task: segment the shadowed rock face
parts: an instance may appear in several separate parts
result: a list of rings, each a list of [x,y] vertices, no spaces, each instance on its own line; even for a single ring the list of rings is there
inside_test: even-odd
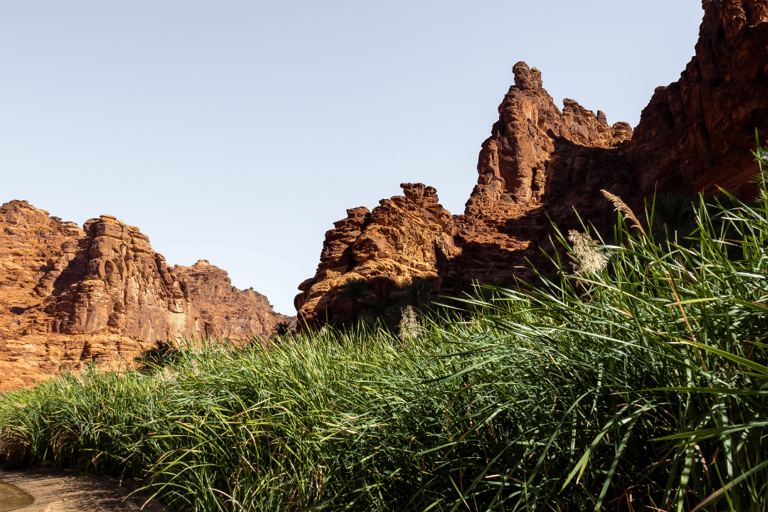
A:
[[[632,131],[628,123],[619,123],[609,126],[604,113],[599,110],[597,115],[583,108],[575,100],[565,99],[562,113],[542,85],[541,73],[535,68],[531,69],[523,62],[519,62],[513,68],[515,82],[499,107],[500,119],[492,127],[492,136],[483,143],[478,165],[479,180],[466,205],[465,215],[471,217],[493,209],[493,204],[500,201],[521,205],[534,206],[555,195],[560,195],[582,176],[576,174],[560,180],[564,163],[571,170],[582,171],[593,157],[588,151],[573,152],[575,148],[613,149],[630,139]],[[595,176],[593,180],[598,181],[607,176]]]
[[[77,370],[90,361],[124,366],[157,343],[175,339],[225,334],[232,340],[245,341],[254,336],[268,337],[278,323],[292,319],[275,313],[264,296],[250,290],[241,291],[232,287],[225,271],[204,262],[188,267],[168,267],[163,256],[152,249],[148,238],[135,228],[107,215],[87,221],[82,229],[70,222],[65,222],[22,201],[12,201],[0,207],[0,391],[16,388],[64,370]]]
[[[449,293],[468,291],[472,282],[506,284],[514,282],[515,277],[530,278],[526,259],[541,263],[540,245],[547,244],[551,233],[549,217],[565,229],[579,227],[573,208],[590,218],[613,219],[610,204],[600,201],[600,188],[625,197],[633,193],[634,180],[627,164],[625,148],[632,135],[631,127],[622,121],[609,126],[603,112],[594,113],[583,108],[575,100],[565,99],[563,110],[558,109],[543,86],[540,72],[520,61],[513,68],[515,81],[499,107],[499,119],[492,128],[492,135],[483,143],[478,162],[478,182],[467,201],[464,214],[455,216],[458,233],[456,243],[463,251],[447,265],[443,274],[444,290]]]
[[[748,149],[754,149],[754,132],[756,128],[765,136],[768,132],[768,0],[704,0],[705,15],[701,27],[695,55],[677,82],[657,89],[648,106],[644,109],[629,148],[630,162],[638,178],[642,194],[651,195],[655,187],[664,192],[685,191],[716,192],[718,186],[741,194],[748,199],[756,190],[746,182],[758,169]]]
[[[640,213],[644,199],[655,191],[679,193],[717,190],[718,186],[749,196],[755,192],[747,182],[758,169],[749,152],[754,146],[754,128],[768,134],[768,0],[703,0],[705,14],[695,55],[678,82],[657,89],[634,132],[626,122],[609,125],[603,112],[591,113],[572,100],[565,98],[561,112],[543,87],[541,72],[519,61],[513,68],[514,82],[499,108],[499,119],[493,126],[491,135],[482,145],[478,162],[478,182],[467,201],[464,214],[452,216],[441,207],[440,251],[435,251],[432,236],[434,213],[409,196],[384,201],[372,213],[363,207],[348,211],[349,216],[328,233],[316,276],[302,283],[295,301],[300,323],[311,326],[330,318],[347,322],[351,317],[338,300],[340,288],[350,279],[397,283],[416,277],[429,277],[448,295],[467,291],[473,282],[507,284],[518,278],[531,279],[528,261],[546,266],[539,247],[549,247],[550,218],[564,231],[581,227],[573,209],[608,236],[617,215],[600,193],[601,188],[621,197]],[[406,255],[423,254],[422,266],[405,264]],[[429,190],[436,203],[436,192],[430,187],[409,184],[402,187]],[[386,224],[372,221],[386,217]]]

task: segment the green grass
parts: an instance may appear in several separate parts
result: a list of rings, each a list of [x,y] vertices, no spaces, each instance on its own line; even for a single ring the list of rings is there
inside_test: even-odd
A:
[[[106,373],[93,369],[2,396],[0,403],[0,456],[12,466],[35,460],[135,478],[175,510],[195,511],[344,510],[556,510],[715,510],[762,511],[768,507],[768,385],[768,200],[763,182],[761,197],[747,205],[730,196],[728,209],[699,205],[696,216],[697,230],[681,246],[634,233],[619,214],[613,243],[592,248],[611,255],[602,271],[578,273],[527,291],[500,289],[486,290],[485,300],[468,301],[471,317],[423,321],[417,339],[403,338],[372,328],[285,337],[268,348],[255,344],[241,349],[209,342],[180,348],[150,372]]]

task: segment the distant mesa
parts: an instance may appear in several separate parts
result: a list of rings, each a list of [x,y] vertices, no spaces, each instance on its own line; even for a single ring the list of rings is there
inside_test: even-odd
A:
[[[715,192],[721,187],[748,199],[756,192],[748,179],[758,171],[749,150],[754,148],[754,129],[768,133],[768,0],[703,0],[705,11],[695,55],[677,82],[657,89],[634,131],[623,121],[609,126],[604,113],[588,111],[573,100],[566,98],[560,111],[544,88],[540,71],[521,62],[513,65],[514,82],[499,107],[499,120],[493,125],[490,137],[482,144],[477,166],[478,180],[461,215],[452,215],[439,205],[435,189],[421,184],[402,184],[404,195],[383,200],[375,209],[354,208],[327,233],[315,276],[301,283],[295,301],[301,328],[329,322],[349,323],[354,314],[342,291],[350,280],[366,279],[377,300],[386,301],[402,283],[427,278],[444,294],[457,295],[470,290],[473,283],[510,284],[517,278],[531,279],[528,261],[545,266],[540,247],[549,246],[550,218],[564,230],[580,227],[573,209],[607,235],[617,215],[599,193],[602,188],[621,197],[638,211],[643,211],[643,199],[657,191],[672,193]]]
[[[180,338],[197,338],[210,335],[223,336],[234,342],[244,342],[254,338],[268,338],[280,323],[294,324],[295,318],[275,313],[266,297],[252,290],[239,290],[231,285],[227,272],[202,259],[190,267],[168,266],[163,256],[153,250],[146,235],[108,214],[88,221],[82,227],[55,217],[22,201],[15,200],[0,206],[0,392],[21,387],[66,370],[78,370],[91,361],[124,367],[157,343]]]

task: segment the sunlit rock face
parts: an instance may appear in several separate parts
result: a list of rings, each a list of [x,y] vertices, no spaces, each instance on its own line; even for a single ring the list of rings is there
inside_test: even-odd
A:
[[[300,284],[301,293],[294,299],[297,310],[302,310],[304,323],[317,324],[331,318],[347,320],[353,316],[351,303],[337,292],[350,280],[364,279],[370,283],[373,293],[385,299],[400,286],[417,279],[428,279],[439,287],[441,263],[455,257],[460,251],[454,243],[456,228],[453,216],[439,204],[436,189],[420,184],[401,184],[404,194],[380,201],[380,205],[371,212],[361,207],[348,210],[347,218],[335,223],[335,229],[327,232],[320,263],[316,276]]]
[[[21,201],[12,201],[0,206],[0,391],[17,388],[65,370],[79,370],[89,361],[127,368],[144,352],[155,347],[157,342],[222,334],[235,341],[245,341],[257,337],[268,337],[279,322],[292,322],[291,318],[276,314],[264,296],[250,290],[241,291],[232,287],[225,271],[201,262],[191,267],[168,267],[163,256],[152,249],[148,238],[137,229],[107,215],[87,221],[82,229]]]
[[[428,277],[447,295],[460,295],[476,283],[512,284],[517,278],[532,280],[529,261],[544,269],[548,263],[539,248],[550,248],[551,219],[564,231],[581,226],[574,212],[593,223],[599,232],[610,236],[616,213],[600,193],[601,188],[621,197],[640,213],[645,199],[656,190],[673,193],[710,192],[722,187],[748,197],[755,192],[748,180],[758,169],[749,152],[754,146],[754,129],[768,136],[768,0],[704,0],[705,13],[695,55],[677,82],[657,89],[634,132],[626,122],[608,123],[604,113],[587,111],[574,100],[565,99],[561,111],[543,87],[542,73],[521,61],[513,66],[514,82],[499,107],[499,120],[493,125],[490,137],[482,144],[478,162],[478,180],[461,215],[451,215],[441,207],[439,215],[424,206],[419,194],[385,200],[371,212],[362,207],[348,210],[348,216],[327,233],[316,276],[303,282],[295,300],[300,325],[311,326],[330,321],[350,322],[349,301],[341,300],[341,290],[350,279],[366,279],[379,299],[385,300],[389,289],[411,278]],[[420,184],[403,186],[428,190],[437,197],[434,189]],[[447,220],[435,223],[436,216]]]
[[[198,334],[204,333],[205,336],[215,336],[242,343],[257,339],[267,339],[273,334],[279,324],[294,330],[296,318],[276,313],[266,296],[257,292],[252,288],[241,290],[231,285],[231,281],[226,271],[211,264],[206,260],[201,260],[189,267],[175,265],[172,270],[181,283],[190,301],[197,309],[195,329]]]
[[[196,314],[183,285],[167,265],[163,256],[153,251],[146,236],[137,228],[127,225],[111,216],[103,215],[84,224],[84,236],[78,239],[78,249],[71,260],[61,271],[55,270],[54,282],[42,313],[52,317],[49,332],[65,334],[121,334],[130,338],[150,343],[183,337],[192,337],[198,332],[195,323]]]
[[[540,72],[535,68],[531,69],[522,61],[513,66],[515,84],[510,89],[499,108],[499,120],[493,125],[491,137],[483,143],[478,165],[479,180],[465,208],[465,215],[472,216],[486,210],[499,200],[520,205],[534,206],[555,195],[567,192],[564,188],[580,182],[581,174],[569,175],[567,179],[555,179],[566,173],[563,168],[583,170],[594,157],[591,153],[582,154],[578,148],[615,149],[631,138],[633,132],[627,123],[619,122],[609,127],[604,113],[598,111],[597,115],[583,108],[575,100],[565,99],[562,112],[555,104],[543,86]],[[610,176],[593,176],[594,181],[610,180]]]

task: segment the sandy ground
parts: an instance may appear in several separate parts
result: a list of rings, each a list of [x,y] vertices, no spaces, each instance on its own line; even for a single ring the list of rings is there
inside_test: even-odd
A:
[[[120,512],[126,511],[167,512],[166,508],[155,500],[142,508],[149,495],[139,493],[127,497],[135,488],[134,484],[111,477],[99,475],[80,475],[43,467],[34,467],[26,470],[12,471],[0,470],[0,481],[22,490],[34,497],[34,503],[18,508],[8,508],[14,505],[7,503],[4,507],[2,496],[6,495],[7,501],[20,498],[13,495],[13,489],[9,487],[0,488],[0,511],[39,512]]]

